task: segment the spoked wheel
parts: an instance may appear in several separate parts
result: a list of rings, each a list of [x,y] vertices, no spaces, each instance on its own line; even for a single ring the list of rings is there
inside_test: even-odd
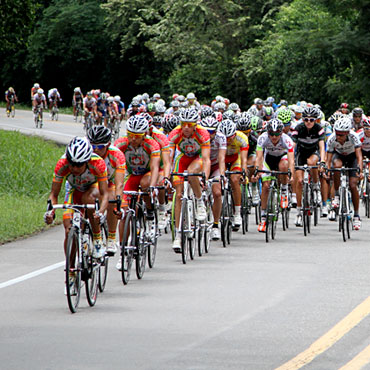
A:
[[[222,204],[221,224],[221,237],[223,245],[223,247],[225,247],[226,249],[227,243],[227,235],[229,228],[230,221],[229,208],[227,204],[226,197],[224,197]],[[231,229],[231,224],[230,227]]]
[[[242,227],[242,232],[244,235],[247,231],[248,232],[249,215],[248,198],[248,187],[244,184],[242,184],[242,192],[241,207]]]
[[[310,214],[308,195],[309,189],[308,184],[304,184],[303,193],[302,206],[303,204],[303,222],[304,236],[307,236],[310,231],[309,228],[310,227],[309,222],[309,217],[310,219],[309,212]]]
[[[85,282],[85,287],[86,295],[88,303],[90,306],[94,306],[96,302],[98,294],[98,284],[99,276],[100,264],[96,259],[91,256],[89,256],[87,260],[87,270],[88,278]]]
[[[139,207],[138,222],[140,228],[139,231],[139,237],[137,241],[137,245],[135,258],[136,270],[136,275],[138,279],[142,279],[145,271],[146,262],[147,256],[147,242],[146,217]]]
[[[121,245],[121,276],[123,284],[127,285],[130,279],[131,270],[133,259],[134,250],[136,247],[136,242],[137,236],[136,227],[132,213],[127,213],[126,216],[124,226],[123,237]]]
[[[339,216],[339,220],[340,226],[342,233],[343,240],[345,243],[347,239],[347,235],[346,218],[347,218],[346,215],[342,214],[340,215]]]
[[[316,226],[318,225],[318,219],[319,215],[318,217],[319,212],[317,204],[316,203],[313,207],[314,224],[314,226]]]
[[[353,217],[352,219],[351,215],[347,215],[346,218],[346,224],[347,234],[347,238],[350,239],[350,235],[351,231],[353,228]]]
[[[188,251],[189,247],[188,243],[189,235],[188,236],[189,232],[190,225],[188,225],[188,214],[187,201],[183,200],[182,202],[181,217],[182,219],[180,220],[181,224],[180,233],[181,231],[181,246],[182,260],[183,264],[186,264],[188,255]]]
[[[175,215],[175,207],[176,191],[174,191],[173,196],[171,207],[171,229],[172,241],[174,241],[175,237],[176,230]]]
[[[227,205],[228,209],[229,219],[227,230],[227,244],[231,244],[231,242],[233,227],[232,221],[233,215],[233,209],[234,209],[233,205],[233,201],[231,195],[229,195],[228,203]]]
[[[106,284],[108,271],[109,259],[108,255],[105,255],[102,263],[101,264],[99,271],[99,278],[98,283],[99,291],[102,292],[104,291]],[[108,227],[106,221],[101,225],[101,232],[104,246],[107,247],[108,235]]]
[[[191,220],[191,225],[190,230],[191,228],[190,237],[188,238],[189,250],[189,255],[192,261],[194,259],[196,251],[197,241],[198,232],[199,224],[195,217],[195,211],[194,204],[192,201],[192,208],[190,220]]]
[[[78,237],[73,227],[69,232],[67,241],[66,256],[65,275],[65,279],[67,298],[69,308],[72,313],[75,313],[79,304],[81,288],[81,277],[80,252],[78,248]],[[74,281],[74,283],[70,285],[70,280]]]
[[[204,251],[205,240],[206,234],[207,223],[206,221],[199,224],[198,235],[197,242],[198,250],[198,254],[200,258],[203,255]]]
[[[153,268],[155,262],[157,246],[157,242],[159,234],[158,223],[158,213],[156,212],[154,212],[155,220],[155,235],[153,240],[149,240],[148,251],[148,264],[149,268]]]
[[[266,218],[265,235],[265,239],[267,244],[270,241],[271,237],[271,230],[272,226],[273,226],[271,222],[272,220],[271,216],[267,213]]]
[[[34,120],[35,124],[35,127],[38,128],[39,124],[39,119],[37,115]]]

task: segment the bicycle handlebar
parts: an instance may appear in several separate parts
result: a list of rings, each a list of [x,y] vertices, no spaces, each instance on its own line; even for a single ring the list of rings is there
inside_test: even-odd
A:
[[[342,167],[340,168],[335,168],[327,169],[328,172],[346,172],[353,171],[360,172],[360,168],[356,167],[358,168],[350,168]]]
[[[305,165],[301,166],[295,166],[296,171],[297,170],[301,170],[305,171],[306,170],[317,169],[321,166],[312,166]]]

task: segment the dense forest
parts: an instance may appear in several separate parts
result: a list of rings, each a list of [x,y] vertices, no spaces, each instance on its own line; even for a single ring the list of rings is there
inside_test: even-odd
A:
[[[222,95],[240,104],[244,109],[256,97],[274,96],[276,100],[284,98],[290,102],[304,99],[322,105],[325,110],[334,110],[342,100],[370,111],[370,0],[290,0],[253,0],[106,0],[1,0],[0,7],[2,16],[0,22],[0,58],[1,62],[0,79],[4,91],[10,86],[14,87],[21,101],[28,102],[31,85],[37,81],[45,90],[57,86],[66,105],[70,105],[73,88],[79,85],[82,90],[97,88],[120,95],[127,105],[135,94],[147,92],[151,95],[157,91],[166,98],[175,93],[185,94],[190,91],[194,92],[201,103],[207,103],[216,95]]]

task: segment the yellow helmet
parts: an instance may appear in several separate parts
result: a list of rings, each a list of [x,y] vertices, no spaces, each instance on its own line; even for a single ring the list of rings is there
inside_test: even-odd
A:
[[[9,87],[9,90],[8,88],[9,92],[14,93],[14,91],[13,87]]]

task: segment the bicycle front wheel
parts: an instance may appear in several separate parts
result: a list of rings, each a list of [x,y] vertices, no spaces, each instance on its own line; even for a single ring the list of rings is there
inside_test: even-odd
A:
[[[155,260],[157,247],[157,242],[159,233],[158,228],[158,215],[157,211],[154,212],[155,222],[155,233],[154,238],[153,240],[149,240],[148,251],[148,262],[149,268],[153,268]]]
[[[108,255],[105,255],[102,263],[99,269],[99,276],[98,283],[99,291],[102,292],[104,291],[106,284],[108,271],[109,259]],[[101,231],[103,243],[104,246],[107,247],[108,233],[108,227],[106,221],[101,225]]]
[[[90,255],[86,257],[86,266],[84,266],[86,270],[85,276],[87,277],[85,284],[85,289],[87,301],[90,306],[94,306],[96,302],[99,290],[98,286],[100,263]],[[93,250],[93,242],[92,231],[89,227],[89,238],[90,250]]]
[[[249,219],[249,215],[248,196],[248,187],[246,184],[242,184],[241,189],[242,193],[241,206],[242,228],[242,232],[244,235],[247,231],[248,233]]]
[[[191,227],[188,223],[188,209],[187,200],[184,199],[182,202],[180,218],[181,228],[180,226],[181,238],[181,244],[182,260],[183,264],[186,264],[188,255],[188,238],[189,228]]]
[[[68,305],[71,312],[75,313],[79,304],[81,288],[81,278],[80,251],[78,245],[78,236],[75,230],[72,228],[69,232],[67,241],[66,252],[65,279],[67,298]]]
[[[134,218],[131,212],[126,213],[126,217],[124,222],[124,226],[123,237],[121,245],[121,276],[123,284],[127,285],[130,279],[132,263],[133,259],[133,252],[136,246],[136,242],[137,234],[135,222]]]
[[[137,216],[139,231],[138,229],[139,237],[137,240],[136,247],[135,264],[136,262],[136,275],[138,279],[142,279],[145,271],[146,262],[147,254],[147,242],[148,244],[147,238],[146,219],[144,214],[141,208],[139,208],[138,216]]]

